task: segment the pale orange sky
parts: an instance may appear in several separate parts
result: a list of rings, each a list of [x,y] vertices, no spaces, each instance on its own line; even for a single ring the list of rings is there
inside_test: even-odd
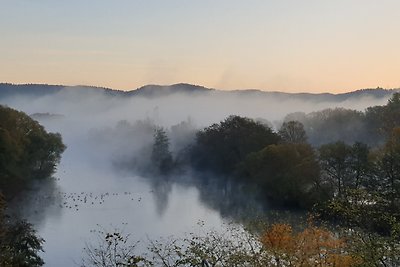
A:
[[[302,1],[281,0],[277,1],[236,1],[232,0],[216,1],[135,1],[79,0],[63,1],[43,0],[39,1],[15,0],[2,2],[0,13],[0,82],[25,83],[40,83],[74,85],[80,84],[101,86],[127,90],[136,88],[146,84],[170,84],[184,82],[222,89],[241,89],[250,88],[274,91],[301,92],[341,92],[374,87],[395,88],[400,87],[400,1],[381,0],[327,1],[308,0]]]

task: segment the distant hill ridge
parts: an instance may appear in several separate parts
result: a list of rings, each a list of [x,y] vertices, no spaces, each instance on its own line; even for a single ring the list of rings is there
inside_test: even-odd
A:
[[[261,97],[273,97],[279,100],[292,99],[290,98],[311,101],[329,101],[340,102],[352,98],[366,97],[383,98],[388,98],[395,92],[399,92],[400,89],[385,89],[381,88],[369,89],[362,89],[345,93],[334,94],[330,93],[290,93],[274,91],[263,91],[255,89],[233,90],[229,91],[207,88],[202,86],[183,83],[168,85],[146,85],[134,90],[126,91],[117,90],[109,88],[92,86],[69,86],[59,85],[37,84],[20,84],[0,83],[0,99],[2,98],[20,95],[39,97],[58,93],[65,90],[79,90],[87,92],[100,92],[110,96],[130,97],[137,96],[152,98],[166,96],[176,94],[188,94],[199,95],[212,93],[222,95],[234,95],[244,97],[258,96]]]

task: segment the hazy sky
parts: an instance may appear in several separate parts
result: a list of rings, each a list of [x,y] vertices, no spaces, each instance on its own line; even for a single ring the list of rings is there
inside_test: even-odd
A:
[[[0,82],[65,84],[72,85],[80,84],[104,86],[120,89],[133,89],[146,84],[168,84],[184,82],[224,89],[255,88],[266,90],[325,92],[340,92],[363,88],[386,87],[400,87],[400,0],[290,0],[250,0],[246,1],[224,0],[158,0],[67,0],[0,0]]]

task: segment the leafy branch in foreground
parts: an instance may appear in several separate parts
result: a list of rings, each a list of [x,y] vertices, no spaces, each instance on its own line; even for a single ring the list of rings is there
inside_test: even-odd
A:
[[[44,265],[42,258],[37,254],[41,251],[43,251],[42,245],[44,240],[36,235],[36,233],[31,224],[25,221],[19,221],[11,222],[10,218],[5,213],[5,203],[4,198],[0,192],[0,266],[16,266],[25,267],[23,266],[36,267]]]
[[[84,249],[85,257],[82,263],[82,267],[87,266],[112,267],[132,267],[141,266],[140,263],[144,263],[146,262],[144,258],[135,255],[134,252],[138,242],[130,243],[129,236],[116,229],[113,232],[97,231],[96,230],[98,243],[95,245],[87,243]]]
[[[190,266],[210,266],[231,267],[248,266],[255,267],[268,266],[281,267],[286,266],[290,267],[305,266],[353,266],[363,263],[363,258],[351,252],[348,248],[347,240],[336,236],[335,234],[324,228],[311,225],[302,231],[295,233],[288,224],[274,224],[266,229],[261,235],[255,234],[236,226],[231,226],[224,232],[211,231],[205,234],[189,234],[183,238],[176,238],[172,237],[165,239],[149,240],[148,249],[139,253],[136,249],[137,242],[132,244],[128,242],[127,236],[123,236],[119,232],[103,233],[97,246],[87,245],[85,249],[85,257],[83,266],[99,266],[103,267],[114,266],[160,266],[167,267]]]

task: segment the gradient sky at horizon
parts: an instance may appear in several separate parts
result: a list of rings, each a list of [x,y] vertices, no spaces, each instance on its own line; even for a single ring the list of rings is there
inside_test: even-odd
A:
[[[236,89],[255,88],[265,90],[296,92],[341,92],[364,88],[400,88],[400,0],[338,0],[332,1],[310,0],[252,0],[248,1],[224,0],[215,1],[153,0],[68,0],[0,0],[0,82],[25,83],[41,83],[75,85],[80,84],[102,86],[125,90],[139,87],[146,84],[170,84],[184,82],[222,89]]]

